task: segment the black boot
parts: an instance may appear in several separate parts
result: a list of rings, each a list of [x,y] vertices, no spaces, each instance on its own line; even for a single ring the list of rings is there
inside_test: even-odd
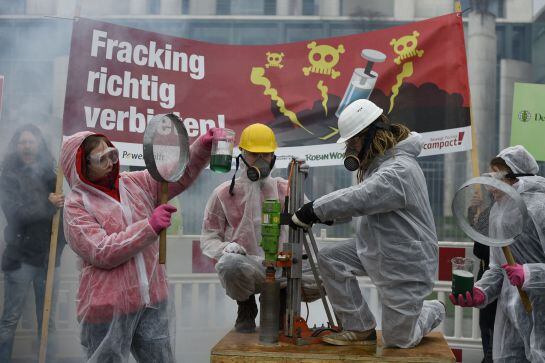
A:
[[[256,328],[255,319],[257,316],[258,310],[255,299],[255,295],[251,295],[249,299],[245,301],[237,301],[238,307],[237,317],[235,325],[235,330],[240,333],[254,333]]]

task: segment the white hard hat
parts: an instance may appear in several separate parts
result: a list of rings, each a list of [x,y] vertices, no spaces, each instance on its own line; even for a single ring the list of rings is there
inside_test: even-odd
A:
[[[340,133],[340,137],[337,141],[337,143],[343,143],[363,130],[371,124],[382,114],[383,110],[372,102],[366,99],[358,99],[347,106],[341,113],[338,120],[338,128]]]

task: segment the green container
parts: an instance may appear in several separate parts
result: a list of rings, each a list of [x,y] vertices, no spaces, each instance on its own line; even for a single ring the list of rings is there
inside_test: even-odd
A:
[[[262,224],[272,224],[279,225],[280,223],[280,214],[274,213],[263,213],[262,216]]]
[[[265,253],[265,260],[273,262],[276,261],[278,249],[278,243],[279,237],[277,236],[262,236],[262,238],[260,244],[263,249]]]
[[[216,172],[225,173],[231,171],[232,159],[231,155],[226,155],[218,154],[216,155],[212,155],[211,158],[210,165],[210,169]]]
[[[452,293],[456,296],[462,294],[465,298],[466,292],[472,293],[474,282],[474,276],[471,272],[464,270],[453,270],[452,277]]]
[[[279,201],[277,200],[272,199],[268,199],[263,202],[262,209],[263,214],[268,213],[280,214],[281,212],[281,205]]]
[[[265,260],[272,262],[276,261],[277,256],[280,232],[280,218],[281,206],[279,201],[270,199],[264,201],[262,205],[262,215],[261,234],[262,238],[260,244],[265,253]]]
[[[262,236],[261,242],[262,246],[269,248],[269,247],[272,248],[271,245],[273,244],[277,245],[275,247],[276,250],[278,246],[278,238],[279,237],[270,235],[268,236]]]
[[[262,224],[261,227],[261,234],[263,237],[268,236],[272,236],[278,238],[280,234],[280,225],[276,224]]]

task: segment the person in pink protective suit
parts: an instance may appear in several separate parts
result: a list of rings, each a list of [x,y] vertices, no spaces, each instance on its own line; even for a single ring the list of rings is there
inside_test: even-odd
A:
[[[158,263],[158,233],[169,226],[171,214],[177,209],[169,205],[158,206],[160,184],[152,178],[148,171],[127,172],[119,173],[118,151],[106,137],[88,132],[79,132],[64,139],[60,156],[62,168],[71,190],[66,199],[64,211],[64,228],[68,244],[81,259],[81,269],[79,290],[77,296],[77,316],[82,326],[81,341],[87,355],[88,362],[127,362],[131,353],[138,362],[173,362],[174,357],[171,341],[173,337],[169,329],[169,306],[167,280],[164,266]],[[177,195],[190,186],[209,162],[210,152],[214,129],[195,141],[190,148],[190,161],[181,179],[176,183],[169,184],[169,199]]]

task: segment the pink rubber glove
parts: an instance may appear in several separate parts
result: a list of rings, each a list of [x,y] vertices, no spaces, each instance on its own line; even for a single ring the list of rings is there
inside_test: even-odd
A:
[[[153,212],[152,215],[149,219],[149,223],[158,235],[163,229],[168,228],[171,224],[171,214],[177,211],[177,208],[171,205],[166,204],[158,206]]]
[[[473,287],[472,294],[468,291],[466,294],[465,301],[462,294],[458,294],[458,300],[456,301],[454,294],[450,293],[449,298],[453,305],[458,305],[464,307],[476,307],[484,304],[486,297],[483,291],[477,287]]]
[[[523,286],[525,279],[525,277],[523,265],[517,264],[513,266],[506,264],[505,264],[501,266],[501,267],[506,270],[510,283],[514,286],[521,287]]]
[[[210,128],[207,132],[206,134],[201,137],[201,141],[204,146],[208,148],[211,148],[214,137],[214,133],[217,132],[218,128]]]

